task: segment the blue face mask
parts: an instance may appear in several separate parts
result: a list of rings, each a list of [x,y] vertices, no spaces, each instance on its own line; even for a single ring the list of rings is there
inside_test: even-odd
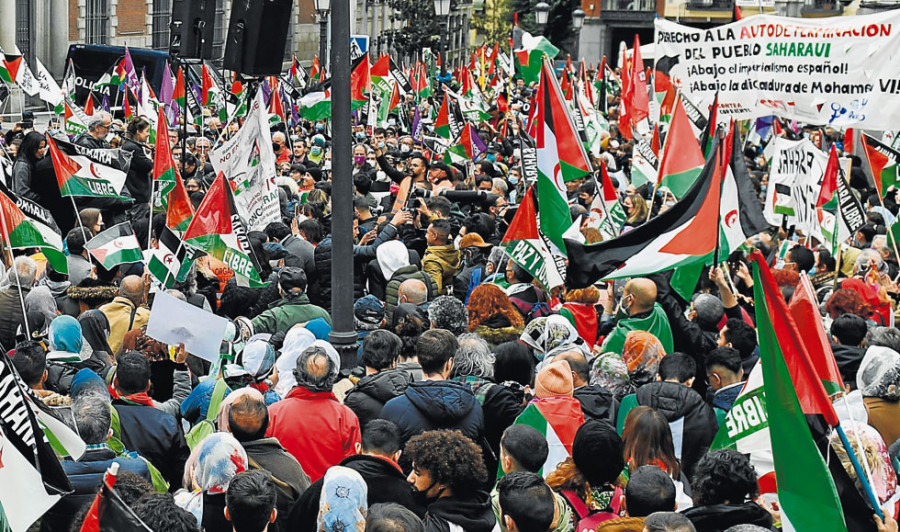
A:
[[[519,182],[519,178],[513,175],[509,175],[507,179],[508,180],[510,184],[515,185]]]
[[[495,154],[488,154],[486,157],[487,160],[491,162],[495,162],[497,157],[496,156]]]
[[[316,130],[319,131],[324,131],[324,125],[322,124],[316,124]]]

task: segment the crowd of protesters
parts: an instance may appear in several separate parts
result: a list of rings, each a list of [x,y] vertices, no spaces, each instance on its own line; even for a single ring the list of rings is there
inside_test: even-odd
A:
[[[130,220],[142,245],[155,246],[165,215],[148,216],[153,159],[147,144],[148,121],[140,117],[125,122],[98,111],[74,143],[91,148],[119,147],[134,153],[125,188],[133,203],[79,198],[78,215],[59,194],[44,135],[65,135],[58,120],[39,132],[18,123],[4,134],[6,152],[14,161],[9,189],[50,209],[64,235],[69,274],[54,271],[41,254],[19,252],[0,281],[0,342],[25,383],[77,431],[88,447],[83,459],[61,461],[74,488],[40,520],[40,531],[77,531],[110,463],[120,464],[116,492],[151,529],[159,531],[368,530],[381,532],[598,531],[702,532],[775,530],[783,520],[748,457],[734,450],[709,450],[758,358],[749,263],[740,251],[728,258],[728,267],[707,269],[689,302],[677,295],[664,274],[573,289],[541,287],[527,270],[509,258],[500,243],[526,187],[520,160],[522,146],[531,145],[523,124],[533,87],[515,87],[508,112],[476,125],[488,151],[470,165],[446,165],[430,143],[409,136],[413,102],[410,98],[386,128],[353,127],[354,245],[353,254],[354,322],[360,339],[357,367],[342,371],[340,356],[330,343],[332,272],[332,141],[327,123],[303,121],[273,130],[281,219],[248,236],[267,288],[241,287],[226,265],[207,255],[196,260],[186,280],[167,293],[231,320],[218,364],[148,337],[149,303],[160,289],[139,263],[104,270],[85,250],[85,241],[115,222]],[[895,326],[897,258],[885,235],[899,210],[892,193],[882,204],[856,158],[849,184],[868,207],[868,220],[837,261],[825,248],[783,227],[753,237],[749,244],[770,257],[789,242],[774,271],[784,297],[789,300],[803,271],[813,280],[854,420],[886,519],[877,519],[859,491],[841,493],[849,530],[896,530],[900,428],[900,332]],[[203,125],[170,130],[173,155],[195,208],[214,179],[209,153],[237,130],[209,115]],[[595,163],[606,163],[626,212],[625,233],[672,205],[668,191],[629,185],[632,144],[618,135],[611,110],[611,133]],[[573,221],[586,213],[598,192],[592,179],[566,183]],[[758,197],[765,198],[768,171],[761,147],[748,144],[745,156]],[[842,147],[840,132],[810,128],[787,132]],[[415,188],[401,208],[394,208],[400,182],[409,175]],[[584,226],[587,243],[600,241],[598,230]],[[545,419],[535,421],[533,404]]]

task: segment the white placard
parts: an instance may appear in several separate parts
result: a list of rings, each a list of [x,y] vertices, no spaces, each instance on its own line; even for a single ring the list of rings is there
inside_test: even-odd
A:
[[[221,343],[225,335],[228,320],[162,292],[158,292],[155,296],[147,328],[147,335],[160,342],[171,345],[177,345],[182,342],[189,353],[212,362],[218,361]]]

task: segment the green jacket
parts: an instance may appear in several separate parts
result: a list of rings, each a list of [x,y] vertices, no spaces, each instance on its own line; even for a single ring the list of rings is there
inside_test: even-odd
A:
[[[638,318],[630,317],[619,320],[615,328],[609,335],[603,345],[601,352],[613,352],[621,355],[626,337],[630,331],[637,330],[650,332],[659,340],[667,354],[673,353],[673,338],[670,324],[664,310],[658,303],[654,303],[653,309],[646,316]]]
[[[311,304],[307,294],[296,295],[290,294],[270,304],[268,308],[252,320],[253,329],[255,333],[270,333],[285,332],[296,324],[306,322],[316,318],[323,318],[330,326],[332,323],[331,316],[324,308]]]
[[[451,244],[441,246],[431,246],[427,248],[422,259],[422,271],[431,276],[435,283],[440,294],[446,294],[446,287],[452,287],[453,281],[453,277],[459,273],[461,265],[460,251]]]

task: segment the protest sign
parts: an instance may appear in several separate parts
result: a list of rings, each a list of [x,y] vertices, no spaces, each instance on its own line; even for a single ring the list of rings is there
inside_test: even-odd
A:
[[[772,160],[765,205],[763,211],[767,221],[771,224],[778,226],[782,225],[783,216],[788,216],[788,226],[795,226],[806,233],[819,231],[816,204],[829,157],[807,139],[792,141],[779,137],[774,140],[774,154]]]
[[[162,292],[155,294],[147,329],[147,335],[160,342],[171,345],[183,343],[189,353],[214,363],[218,360],[221,343],[225,335],[228,320]]]
[[[896,68],[900,52],[900,10],[868,15],[804,19],[760,15],[706,30],[691,28],[660,18],[656,20],[656,61],[672,62],[670,77],[677,88],[689,95],[704,110],[719,93],[719,121],[746,119],[773,114],[810,123],[883,130],[895,127],[900,119],[900,107],[893,103],[900,94],[900,80]]]
[[[210,160],[216,172],[223,172],[228,180],[233,184],[234,196],[239,215],[247,222],[247,226],[252,230],[262,229],[270,223],[280,220],[278,193],[274,180],[276,173],[275,157],[271,147],[271,134],[267,119],[266,107],[263,102],[262,91],[258,91],[255,97],[249,103],[249,109],[246,121],[237,134],[211,153]]]

